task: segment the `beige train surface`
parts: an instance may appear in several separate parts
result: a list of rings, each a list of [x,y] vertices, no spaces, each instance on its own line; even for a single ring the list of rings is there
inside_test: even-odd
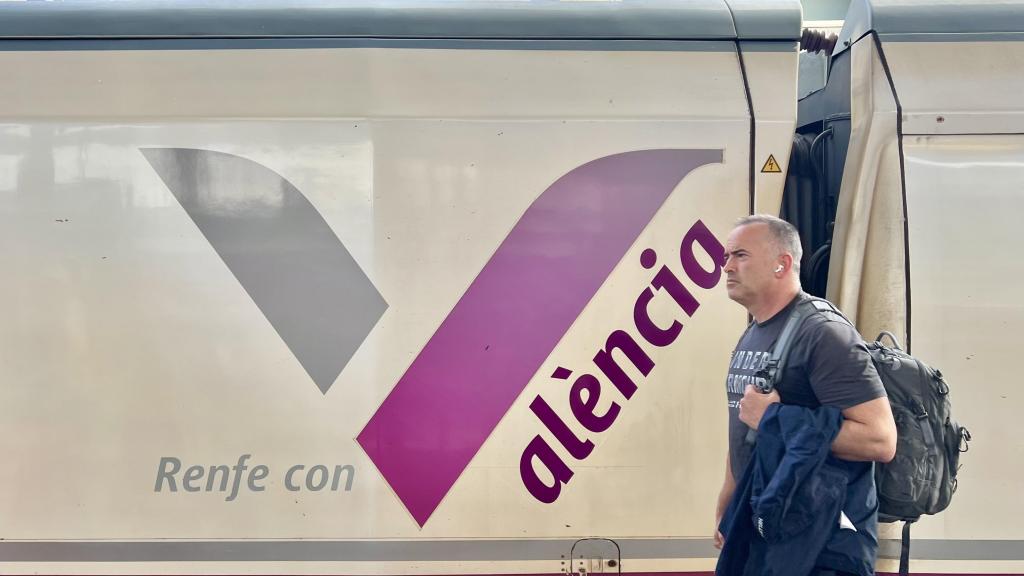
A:
[[[761,170],[770,156],[785,170],[797,121],[796,84],[801,7],[792,1],[481,2],[221,3],[192,0],[171,5],[144,1],[0,5],[0,466],[0,573],[504,574],[611,573],[709,573],[716,559],[709,537],[726,441],[725,368],[746,316],[724,293],[716,253],[737,216],[779,210],[786,174]],[[924,2],[859,4],[866,27],[836,49],[851,61],[851,129],[828,291],[868,337],[883,327],[910,338],[914,352],[942,369],[953,387],[955,415],[975,434],[952,508],[914,527],[914,572],[1024,574],[1023,451],[1014,356],[1024,323],[1017,297],[1024,282],[1016,219],[1024,198],[1023,42],[1012,33],[1021,4],[981,5],[974,17],[1011,27],[993,36],[983,25],[969,37],[884,35],[874,25]],[[886,541],[879,569],[893,571],[894,542]]]

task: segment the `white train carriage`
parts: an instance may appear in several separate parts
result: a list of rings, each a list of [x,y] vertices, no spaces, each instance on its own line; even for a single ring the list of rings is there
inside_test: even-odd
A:
[[[702,0],[698,2],[23,2],[0,6],[0,142],[2,355],[0,508],[3,572],[445,574],[574,572],[573,556],[589,571],[707,571],[716,553],[708,540],[724,445],[723,370],[745,315],[719,289],[718,245],[737,216],[778,206],[784,175],[758,171],[769,155],[785,166],[794,123],[799,4]]]
[[[1015,432],[1017,392],[1012,368],[1024,325],[1024,309],[1016,297],[1024,284],[1024,260],[1017,257],[1015,213],[1024,203],[1024,104],[1024,3],[979,1],[959,3],[912,0],[854,0],[835,48],[826,89],[801,101],[798,130],[807,138],[822,135],[814,150],[803,148],[820,181],[819,205],[795,198],[786,200],[797,220],[805,219],[805,240],[834,221],[831,239],[810,247],[819,254],[818,278],[804,280],[827,288],[827,295],[855,320],[861,334],[872,339],[882,330],[894,331],[914,354],[938,366],[951,384],[955,416],[967,425],[975,439],[962,457],[958,491],[950,509],[913,526],[912,572],[1018,574],[1024,571],[1024,535],[1018,519],[1024,516],[1024,500],[1014,494],[1021,489],[1023,441]],[[898,556],[898,542],[886,541],[882,548],[883,556]],[[814,224],[814,209],[836,214]],[[894,562],[880,562],[879,569],[896,571]],[[898,531],[882,531],[883,537],[899,538]]]
[[[97,1],[0,4],[0,458],[0,570],[5,573],[502,574],[710,572],[716,555],[709,538],[726,446],[723,375],[746,316],[719,284],[721,243],[737,217],[754,212],[800,212],[799,191],[783,192],[794,130],[818,139],[820,194],[837,197],[834,208],[802,216],[801,226],[831,262],[817,266],[830,293],[865,333],[894,329],[953,382],[956,413],[976,434],[952,509],[915,527],[913,569],[941,573],[1024,573],[1017,471],[1024,442],[1011,433],[1016,388],[1009,359],[1024,319],[1013,297],[1024,275],[1013,253],[1013,214],[1023,180],[1019,94],[1024,3],[856,2],[834,57],[828,88],[796,106],[800,6],[795,0],[467,1]]]

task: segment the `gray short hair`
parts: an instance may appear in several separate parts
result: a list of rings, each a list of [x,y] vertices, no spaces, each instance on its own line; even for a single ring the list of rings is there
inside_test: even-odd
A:
[[[767,226],[770,234],[780,253],[790,253],[794,259],[793,268],[798,273],[803,252],[798,230],[792,224],[775,216],[764,214],[758,214],[744,217],[738,220],[735,226],[737,228],[743,226],[755,224],[763,224]]]

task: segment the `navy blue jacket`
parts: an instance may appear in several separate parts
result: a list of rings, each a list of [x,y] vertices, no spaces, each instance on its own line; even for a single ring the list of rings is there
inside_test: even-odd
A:
[[[770,405],[761,421],[753,457],[738,483],[732,500],[724,515],[720,529],[726,540],[715,571],[718,576],[784,575],[806,576],[816,568],[825,568],[867,576],[873,575],[877,548],[877,509],[872,464],[839,460],[831,455],[831,444],[838,432],[843,418],[839,410],[828,405],[815,409],[777,403]],[[840,527],[840,514],[844,513],[854,529]]]

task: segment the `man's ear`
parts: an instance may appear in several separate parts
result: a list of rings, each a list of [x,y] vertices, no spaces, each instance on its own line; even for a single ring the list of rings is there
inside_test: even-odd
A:
[[[784,253],[779,256],[779,263],[774,270],[775,273],[781,273],[787,270],[791,270],[794,262],[792,255],[787,253]]]

